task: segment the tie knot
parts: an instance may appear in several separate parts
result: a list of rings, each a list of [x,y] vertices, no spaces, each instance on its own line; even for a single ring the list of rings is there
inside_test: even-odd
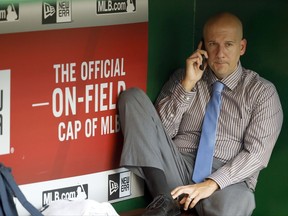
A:
[[[216,81],[215,83],[214,81],[213,88],[213,92],[217,92],[221,93],[224,87],[224,84],[218,81]]]

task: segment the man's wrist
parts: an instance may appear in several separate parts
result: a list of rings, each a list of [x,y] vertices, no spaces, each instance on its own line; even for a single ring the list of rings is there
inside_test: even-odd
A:
[[[209,188],[210,187],[215,191],[219,189],[220,187],[219,186],[215,181],[211,179],[208,179],[204,181],[208,184]]]
[[[191,80],[188,81],[184,79],[183,81],[182,79],[182,83],[181,83],[184,89],[188,92],[189,92],[193,89],[196,84],[196,81],[189,81]]]

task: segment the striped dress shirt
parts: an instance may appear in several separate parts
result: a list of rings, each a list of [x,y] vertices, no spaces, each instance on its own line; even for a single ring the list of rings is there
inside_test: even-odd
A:
[[[283,120],[283,113],[278,94],[274,85],[270,82],[261,77],[255,72],[244,68],[239,61],[237,69],[227,77],[220,81],[225,85],[222,95],[222,105],[218,122],[214,157],[226,164],[210,175],[208,178],[212,179],[218,184],[221,189],[235,183],[245,181],[252,190],[255,190],[257,180],[260,170],[266,167],[279,134],[280,133]],[[196,153],[201,133],[201,129],[206,107],[212,92],[212,84],[218,79],[211,70],[205,71],[202,78],[196,84],[191,92],[186,92],[181,83],[185,74],[185,69],[178,69],[170,78],[161,91],[159,96],[156,101],[155,106],[166,129],[180,152],[192,152]]]

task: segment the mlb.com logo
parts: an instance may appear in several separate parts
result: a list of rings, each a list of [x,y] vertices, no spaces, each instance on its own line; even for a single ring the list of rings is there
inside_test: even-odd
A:
[[[131,172],[129,171],[125,171],[127,172],[123,172],[109,175],[108,178],[108,199],[109,201],[112,200],[128,196],[132,195],[131,194]]]
[[[51,24],[60,23],[71,22],[72,20],[72,0],[44,0],[42,3],[42,24]]]
[[[123,13],[129,13],[136,12],[136,0],[96,0],[96,14],[106,14]]]
[[[64,188],[60,188],[42,192],[42,206],[44,206],[49,205],[52,201],[63,200],[83,200],[88,199],[88,184],[84,184],[80,185],[77,185],[69,187]]]

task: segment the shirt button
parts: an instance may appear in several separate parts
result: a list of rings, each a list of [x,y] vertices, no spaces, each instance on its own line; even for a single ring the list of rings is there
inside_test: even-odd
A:
[[[170,113],[170,117],[173,118],[174,116],[173,112],[171,115]]]

